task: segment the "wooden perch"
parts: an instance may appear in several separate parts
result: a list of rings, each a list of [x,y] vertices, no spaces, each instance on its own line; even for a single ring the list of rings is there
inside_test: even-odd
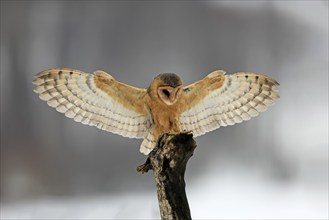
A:
[[[153,170],[157,189],[157,192],[161,218],[165,220],[170,219],[183,220],[187,220],[191,219],[190,211],[185,191],[185,185],[184,176],[186,168],[186,165],[189,159],[193,154],[196,144],[191,133],[168,134],[166,133],[159,138],[156,146],[150,153],[147,160],[144,164],[137,167],[137,171],[144,173],[151,169]]]

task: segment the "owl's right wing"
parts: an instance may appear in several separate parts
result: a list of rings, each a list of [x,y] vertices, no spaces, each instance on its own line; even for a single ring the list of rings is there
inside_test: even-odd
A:
[[[274,80],[267,76],[248,72],[242,72],[226,76],[224,71],[219,70],[211,73],[203,79],[195,83],[183,88],[183,112],[180,118],[181,130],[192,131],[194,136],[199,136],[222,126],[233,125],[233,124],[248,120],[252,117],[258,116],[259,112],[264,112],[270,106],[274,104],[279,97],[277,89],[278,83]]]
[[[102,71],[97,71],[93,74],[86,73],[78,70],[63,68],[55,68],[43,71],[38,74],[33,82],[36,86],[34,90],[42,100],[46,101],[48,105],[78,122],[92,126],[96,126],[97,128],[127,137],[134,138],[144,138],[147,134],[148,129],[151,123],[150,115],[145,106],[144,97],[146,94],[146,90],[130,86],[122,83],[116,80],[110,75]]]

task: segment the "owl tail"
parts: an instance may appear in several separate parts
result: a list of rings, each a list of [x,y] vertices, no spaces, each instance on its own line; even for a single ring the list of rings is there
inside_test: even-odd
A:
[[[148,132],[148,133],[144,139],[142,143],[140,148],[140,152],[146,155],[147,155],[152,151],[156,144],[156,140],[154,139],[153,130],[152,128],[152,130]]]

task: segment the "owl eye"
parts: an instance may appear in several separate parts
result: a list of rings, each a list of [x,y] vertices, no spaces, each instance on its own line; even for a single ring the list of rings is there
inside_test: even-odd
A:
[[[162,92],[169,98],[171,94],[167,89],[163,89]]]

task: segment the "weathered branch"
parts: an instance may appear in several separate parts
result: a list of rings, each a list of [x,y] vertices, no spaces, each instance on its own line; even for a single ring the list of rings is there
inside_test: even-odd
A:
[[[191,219],[190,211],[185,191],[185,185],[184,176],[186,168],[186,165],[189,159],[193,154],[196,144],[193,139],[193,135],[189,133],[181,133],[179,134],[163,134],[159,139],[156,146],[149,155],[147,160],[144,164],[137,167],[137,171],[144,173],[151,169],[153,170],[156,184],[159,205],[161,217],[163,219],[168,219],[187,220]]]

